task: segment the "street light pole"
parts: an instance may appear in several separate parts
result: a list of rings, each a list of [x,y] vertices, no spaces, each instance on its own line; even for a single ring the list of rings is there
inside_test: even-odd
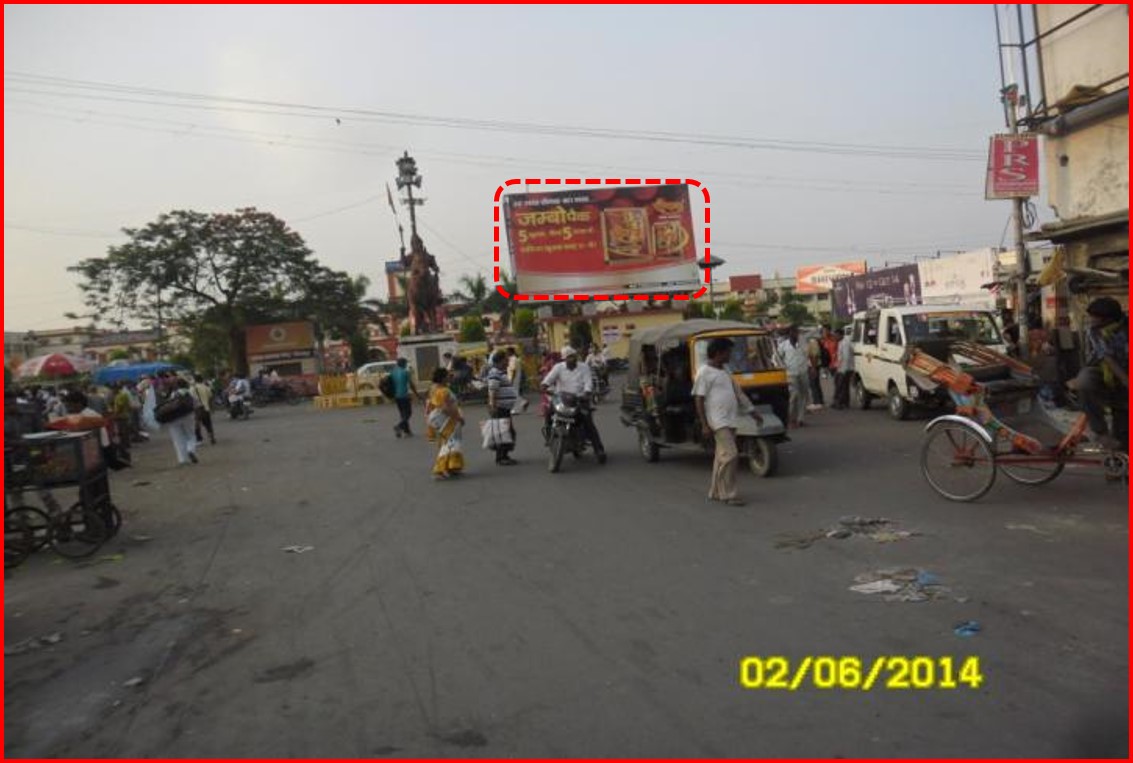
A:
[[[1013,230],[1017,263],[1016,270],[1016,301],[1015,319],[1019,332],[1018,351],[1021,360],[1027,360],[1029,356],[1026,283],[1029,266],[1024,239],[1023,217],[1025,200],[1021,197],[1012,198],[1013,211]],[[1016,136],[1019,132],[1017,110],[1019,95],[1017,86],[1013,84],[1003,90],[1003,98],[1005,102],[1010,133]]]
[[[726,264],[725,260],[711,256],[707,261],[701,261],[697,263],[699,268],[707,272],[709,297],[709,301],[713,317],[717,315],[714,300],[714,274],[713,269]]]

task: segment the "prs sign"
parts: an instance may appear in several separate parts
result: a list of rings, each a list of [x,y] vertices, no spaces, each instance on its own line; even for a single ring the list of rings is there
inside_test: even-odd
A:
[[[1038,136],[1033,134],[1006,134],[993,136],[990,143],[985,194],[986,199],[1026,198],[1037,195],[1039,190]]]

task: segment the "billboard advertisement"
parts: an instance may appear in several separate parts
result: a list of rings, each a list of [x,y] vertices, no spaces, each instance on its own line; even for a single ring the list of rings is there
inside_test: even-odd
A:
[[[684,292],[694,291],[704,283],[696,263],[696,249],[688,188],[686,183],[654,186],[605,188],[579,188],[563,192],[506,194],[503,198],[503,213],[506,236],[518,290],[524,294]]]
[[[1001,134],[991,137],[985,192],[985,198],[989,200],[1037,196],[1039,191],[1039,140],[1036,134]]]
[[[249,326],[246,329],[246,348],[249,359],[261,361],[305,358],[313,356],[316,343],[313,326],[310,322],[302,321]]]
[[[864,260],[829,264],[804,266],[798,268],[796,274],[796,292],[800,294],[823,293],[830,291],[834,280],[848,276],[866,273],[866,264]]]
[[[832,291],[832,308],[834,317],[844,320],[851,318],[858,311],[865,310],[878,303],[888,301],[893,304],[917,304],[921,302],[921,284],[918,265],[908,264],[841,278],[833,282]]]
[[[997,256],[996,249],[988,248],[919,262],[922,295],[925,303],[959,303],[995,308],[995,294],[984,286],[994,281]]]

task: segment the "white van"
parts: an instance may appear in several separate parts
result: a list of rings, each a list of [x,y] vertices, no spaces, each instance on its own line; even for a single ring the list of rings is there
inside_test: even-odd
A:
[[[904,364],[908,350],[915,345],[935,354],[947,348],[949,341],[960,340],[972,341],[999,352],[1006,352],[1007,348],[998,326],[994,312],[986,308],[960,305],[917,305],[909,306],[879,307],[854,314],[852,336],[854,352],[855,376],[852,382],[853,403],[861,409],[868,409],[874,398],[885,398],[891,416],[896,419],[906,419],[913,404],[939,404],[947,402],[948,397],[928,380],[906,374]],[[964,358],[942,358],[963,364]]]

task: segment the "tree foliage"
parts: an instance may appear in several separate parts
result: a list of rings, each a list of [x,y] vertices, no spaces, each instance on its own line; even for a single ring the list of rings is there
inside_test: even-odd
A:
[[[745,316],[743,307],[739,300],[730,297],[726,302],[720,313],[720,318],[724,320],[739,321],[745,321]]]
[[[536,337],[538,333],[538,326],[537,317],[535,311],[529,308],[521,308],[515,311],[514,322],[514,334],[518,337],[529,338]]]
[[[582,320],[571,322],[569,333],[571,347],[582,353],[593,343],[592,330],[590,322]]]
[[[481,318],[477,315],[467,315],[461,320],[459,337],[461,342],[479,342],[486,340],[486,333]]]
[[[347,338],[356,330],[362,313],[358,305],[366,287],[347,275],[320,266],[299,234],[274,215],[248,207],[231,213],[207,214],[189,210],[173,210],[141,228],[124,230],[130,241],[110,248],[106,257],[85,259],[69,269],[81,275],[85,302],[99,315],[122,324],[129,319],[149,324],[172,321],[187,323],[203,320],[227,334],[230,365],[242,371],[247,370],[243,328],[251,323],[285,319],[309,319],[332,336]]]

